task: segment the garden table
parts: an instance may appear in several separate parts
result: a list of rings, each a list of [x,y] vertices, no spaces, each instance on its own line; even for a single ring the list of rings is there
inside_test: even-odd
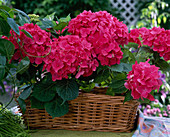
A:
[[[107,132],[91,131],[78,131],[62,130],[32,130],[31,132],[31,136],[34,137],[132,137],[132,136],[134,132],[128,133],[119,133]]]

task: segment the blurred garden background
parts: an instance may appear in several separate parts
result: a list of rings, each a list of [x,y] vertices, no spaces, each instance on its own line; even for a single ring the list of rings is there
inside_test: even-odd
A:
[[[45,16],[50,14],[54,14],[58,17],[65,17],[70,14],[73,19],[75,17],[84,10],[98,11],[102,10],[106,10],[114,16],[118,18],[122,21],[128,26],[129,30],[133,28],[140,28],[142,27],[151,28],[155,26],[167,29],[170,29],[170,7],[169,9],[170,1],[168,0],[33,0],[29,1],[17,0],[0,0],[0,5],[5,5],[19,9],[23,11],[29,15],[33,20],[40,19]],[[159,91],[154,92],[154,97],[156,98],[155,102],[144,102],[139,106],[143,113],[148,116],[170,117],[170,72],[165,73],[160,71],[161,79],[163,83]],[[0,102],[6,104],[11,98],[13,93],[10,79],[7,79],[4,83],[7,93],[0,92],[1,93],[0,98]],[[15,106],[14,101],[9,107]],[[0,85],[0,89],[2,92],[2,88]],[[16,16],[19,18],[21,16]],[[38,15],[36,16],[32,14]],[[137,51],[132,51],[135,52]]]

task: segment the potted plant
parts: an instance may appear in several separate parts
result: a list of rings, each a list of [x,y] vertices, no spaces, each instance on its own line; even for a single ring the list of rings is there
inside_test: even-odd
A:
[[[152,101],[154,100],[152,93],[155,89],[159,90],[161,82],[158,72],[159,67],[165,71],[169,70],[169,65],[166,61],[170,59],[168,43],[169,30],[166,30],[159,28],[148,29],[144,28],[131,30],[130,34],[128,31],[127,26],[105,11],[93,12],[89,11],[85,11],[72,20],[69,15],[65,18],[56,19],[55,14],[48,15],[43,19],[39,19],[37,15],[30,15],[31,19],[22,16],[19,20],[20,26],[11,27],[10,34],[2,37],[0,42],[4,44],[0,50],[2,60],[1,64],[3,67],[3,76],[0,80],[2,81],[5,76],[5,72],[12,76],[13,80],[18,87],[18,91],[22,91],[17,99],[23,113],[28,112],[26,116],[31,116],[29,119],[35,114],[31,115],[33,110],[37,111],[40,116],[38,119],[49,118],[61,117],[69,112],[69,104],[75,100],[79,95],[78,102],[74,103],[78,105],[81,100],[86,101],[91,94],[81,94],[86,91],[99,92],[95,90],[91,90],[95,87],[104,87],[105,94],[115,96],[125,96],[118,101],[113,97],[120,104],[118,112],[116,111],[111,117],[114,126],[113,120],[114,114],[122,115],[121,108],[124,102],[134,99],[144,100],[148,99]],[[130,104],[136,107],[132,115],[135,116],[138,103],[133,100]],[[48,128],[56,128],[54,120],[51,125],[46,123]],[[96,110],[98,110],[95,115],[101,111],[100,106],[104,106],[99,103],[97,106]],[[30,106],[26,108],[26,104],[30,101],[32,108],[38,108],[29,110]],[[100,125],[106,125],[106,123],[97,124],[98,130],[103,130]],[[109,105],[104,113],[111,110],[112,105]],[[94,130],[93,128],[87,129],[88,122],[85,124],[83,129]],[[105,104],[106,106],[108,102],[107,98],[112,98],[111,96],[107,96],[103,101],[107,100]],[[71,115],[64,117],[64,124],[66,120]],[[87,104],[84,106],[78,106],[78,108],[84,108]],[[89,103],[93,104],[97,100],[94,100]],[[10,52],[6,51],[6,44]],[[118,118],[117,124],[122,120]],[[42,126],[42,121],[37,124]],[[97,94],[92,94],[97,98],[98,98]],[[114,106],[117,110],[116,102],[115,102]],[[75,121],[79,121],[81,116],[77,116],[80,117]],[[91,119],[93,114],[89,114]],[[106,114],[106,119],[103,121],[108,121]],[[82,99],[83,95],[87,97]],[[84,110],[83,115],[87,110],[81,109]],[[128,117],[127,121],[130,121],[129,116]],[[160,44],[158,40],[162,40]],[[9,20],[7,17],[7,24]],[[49,115],[47,116],[46,111]],[[120,131],[125,131],[124,129]]]

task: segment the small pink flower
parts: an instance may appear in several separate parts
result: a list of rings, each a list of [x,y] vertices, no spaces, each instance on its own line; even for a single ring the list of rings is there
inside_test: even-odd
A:
[[[165,111],[163,115],[163,116],[167,117],[168,115]]]
[[[158,108],[157,107],[157,112],[160,113],[162,111]]]
[[[159,100],[157,99],[156,98],[154,102],[157,104],[159,103]]]
[[[170,105],[167,105],[167,110],[170,110]]]
[[[162,114],[159,114],[159,117],[162,117]]]
[[[151,109],[151,106],[149,105],[146,106],[147,109]]]

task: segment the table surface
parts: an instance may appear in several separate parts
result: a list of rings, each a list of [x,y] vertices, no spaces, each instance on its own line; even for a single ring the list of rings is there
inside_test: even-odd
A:
[[[120,133],[106,132],[90,131],[77,131],[61,130],[33,130],[35,131],[31,131],[31,137],[132,137],[132,136],[134,132],[128,133]]]

